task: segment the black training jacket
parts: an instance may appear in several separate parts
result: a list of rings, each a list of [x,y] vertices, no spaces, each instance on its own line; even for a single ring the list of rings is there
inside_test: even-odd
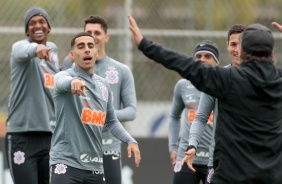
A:
[[[192,58],[165,48],[144,38],[138,47],[146,56],[169,69],[177,71],[181,76],[191,81],[196,88],[208,94],[218,98],[219,105],[215,139],[216,144],[214,154],[214,166],[215,172],[212,181],[217,184],[282,184],[282,84],[281,71],[274,66],[269,60],[249,62],[239,67],[212,67],[193,60]]]

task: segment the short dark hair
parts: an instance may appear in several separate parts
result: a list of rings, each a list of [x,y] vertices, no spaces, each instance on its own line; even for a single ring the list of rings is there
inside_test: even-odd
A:
[[[105,19],[99,16],[94,16],[92,15],[90,16],[84,20],[84,30],[86,26],[86,24],[100,24],[105,33],[107,33],[108,26]]]
[[[242,24],[237,24],[233,25],[229,30],[228,33],[228,37],[227,41],[229,42],[230,36],[233,34],[241,33],[245,30],[246,26]]]
[[[90,34],[86,32],[81,32],[77,34],[72,38],[71,43],[71,47],[72,49],[75,43],[75,40],[79,37],[84,36],[88,36],[93,38],[95,44],[95,38]]]

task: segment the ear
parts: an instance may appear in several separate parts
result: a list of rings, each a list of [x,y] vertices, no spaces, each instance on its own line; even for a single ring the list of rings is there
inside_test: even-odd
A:
[[[110,36],[111,35],[107,34],[105,36],[105,42],[108,42],[110,38]]]
[[[74,52],[72,51],[71,50],[68,56],[74,63]]]

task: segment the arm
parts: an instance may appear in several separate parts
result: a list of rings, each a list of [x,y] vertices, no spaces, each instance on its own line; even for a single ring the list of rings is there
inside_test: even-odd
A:
[[[197,147],[203,134],[204,134],[206,124],[208,121],[208,119],[215,106],[215,98],[208,95],[204,93],[202,93],[200,99],[199,105],[196,116],[193,122],[190,130],[189,141],[189,146],[187,152],[185,152],[186,155],[182,162],[186,162],[190,170],[194,172],[196,171],[193,167],[193,163],[195,156]]]
[[[200,62],[195,62],[192,57],[188,57],[183,54],[178,53],[169,49],[164,48],[160,45],[154,43],[144,38],[143,37],[134,19],[129,15],[128,17],[130,24],[130,29],[132,32],[134,42],[143,53],[147,57],[161,64],[167,68],[173,70],[177,72],[183,77],[191,81],[192,84],[199,90],[221,99],[225,98],[228,94],[230,89],[230,84],[232,80],[231,76],[231,72],[230,68],[214,67],[206,65]]]
[[[63,93],[64,92],[70,91],[74,94],[79,96],[80,95],[86,96],[85,87],[86,86],[85,82],[77,78],[73,77],[66,71],[62,71],[58,73],[57,73],[54,78],[55,88],[56,91],[59,92]]]
[[[16,61],[21,62],[30,61],[30,59],[37,57],[40,59],[44,59],[47,61],[51,61],[51,54],[50,52],[51,48],[49,48],[42,44],[32,43],[28,42],[27,40],[23,40],[16,43],[12,46],[12,56]]]
[[[207,125],[208,119],[215,106],[215,98],[204,93],[202,93],[200,99],[199,105],[196,116],[193,122],[190,130],[189,141],[189,145],[193,145],[196,149],[198,145],[203,134],[204,134],[206,123]]]
[[[180,84],[179,82],[175,85],[174,90],[172,104],[172,108],[171,110],[170,117],[168,125],[168,137],[169,143],[168,145],[170,154],[170,158],[173,169],[175,167],[178,147],[178,143],[180,130],[181,122],[180,123],[182,111],[185,107],[185,105],[181,97],[181,91]]]
[[[121,100],[122,106],[123,108],[118,110],[117,108],[115,111],[116,115],[118,120],[121,122],[131,121],[135,119],[136,117],[136,96],[134,80],[132,73],[128,67],[126,67],[124,71],[124,74],[121,86]]]
[[[112,102],[112,97],[111,93],[109,93],[108,100],[108,105],[106,118],[105,122],[105,126],[110,132],[110,133],[123,142],[128,144],[127,150],[128,154],[129,159],[130,158],[132,153],[134,154],[135,162],[136,167],[138,167],[140,163],[141,158],[139,149],[136,140],[129,135],[129,134],[124,128],[121,124],[116,117],[114,110],[114,108]],[[109,84],[107,87],[109,92],[110,90],[111,92]]]

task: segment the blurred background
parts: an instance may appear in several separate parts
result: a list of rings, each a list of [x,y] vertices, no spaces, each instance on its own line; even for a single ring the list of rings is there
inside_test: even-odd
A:
[[[217,43],[220,49],[220,65],[223,66],[230,63],[229,55],[226,49],[227,32],[232,25],[237,23],[244,24],[261,23],[273,30],[276,41],[275,50],[278,67],[282,67],[282,34],[277,32],[271,25],[272,20],[282,23],[282,4],[280,0],[234,0],[230,1],[222,0],[144,0],[140,1],[134,0],[52,0],[45,1],[31,0],[26,1],[20,0],[7,1],[0,0],[1,7],[0,16],[0,101],[0,135],[4,137],[9,91],[10,69],[9,63],[11,47],[14,42],[25,38],[23,18],[26,10],[33,6],[40,6],[47,11],[51,20],[51,32],[48,39],[58,45],[60,65],[70,49],[70,41],[73,35],[83,30],[84,20],[88,15],[100,15],[107,20],[109,29],[110,41],[107,45],[107,54],[117,60],[130,66],[134,75],[138,104],[136,121],[124,123],[125,128],[136,138],[167,138],[167,126],[174,85],[181,78],[177,73],[167,70],[144,57],[133,44],[128,26],[127,14],[130,13],[135,18],[145,37],[177,51],[192,56],[195,44],[204,39],[208,39]]]

